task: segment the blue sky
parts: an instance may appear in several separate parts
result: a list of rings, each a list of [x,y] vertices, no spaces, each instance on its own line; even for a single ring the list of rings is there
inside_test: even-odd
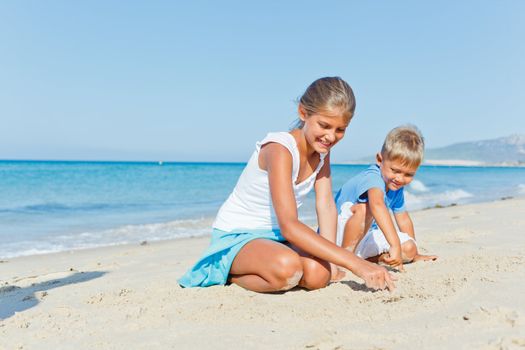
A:
[[[197,161],[247,161],[255,142],[269,131],[285,130],[296,117],[296,100],[313,80],[326,75],[340,75],[353,87],[357,101],[357,110],[346,136],[334,150],[333,160],[341,162],[376,153],[389,129],[403,123],[416,123],[426,136],[427,147],[437,147],[456,142],[495,138],[525,131],[525,1],[324,1],[269,1],[253,3],[246,1],[13,1],[0,3],[0,155],[0,159],[71,159]]]

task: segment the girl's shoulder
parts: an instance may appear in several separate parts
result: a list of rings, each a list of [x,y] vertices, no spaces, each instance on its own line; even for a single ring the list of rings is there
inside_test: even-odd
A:
[[[298,149],[297,144],[294,137],[288,132],[269,132],[262,140],[257,142],[256,145],[257,151],[260,151],[261,147],[267,144],[272,142],[281,144],[289,150],[293,157],[297,156]]]

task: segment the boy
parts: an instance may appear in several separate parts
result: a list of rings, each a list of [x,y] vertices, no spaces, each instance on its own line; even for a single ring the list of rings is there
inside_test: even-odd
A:
[[[413,224],[408,213],[405,208],[403,188],[411,182],[423,158],[424,142],[422,135],[416,127],[409,125],[395,128],[389,132],[382,147],[381,152],[376,155],[376,164],[352,178],[340,189],[335,198],[338,212],[337,244],[354,252],[360,257],[375,262],[382,262],[403,271],[403,263],[422,260],[436,260],[437,256],[427,256],[418,254]],[[392,210],[399,232],[394,225],[389,210]]]

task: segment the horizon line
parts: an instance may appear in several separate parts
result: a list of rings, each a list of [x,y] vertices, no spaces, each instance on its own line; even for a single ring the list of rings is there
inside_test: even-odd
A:
[[[0,162],[32,162],[36,163],[40,162],[42,163],[46,162],[63,163],[126,163],[149,164],[155,164],[160,166],[170,164],[227,164],[244,165],[248,163],[245,161],[182,161],[173,160],[165,161],[161,160],[157,161],[153,160],[96,160],[66,159],[0,159]],[[519,164],[505,165],[507,164],[445,164],[425,163],[425,162],[419,166],[422,167],[464,167],[483,168],[488,167],[492,168],[497,167],[503,167],[507,168],[510,167],[523,168],[525,165]],[[373,162],[358,162],[348,161],[346,162],[332,162],[331,165],[343,166],[360,165],[362,166],[374,164]]]

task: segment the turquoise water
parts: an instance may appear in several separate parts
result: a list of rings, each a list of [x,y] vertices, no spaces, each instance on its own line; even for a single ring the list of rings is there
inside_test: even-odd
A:
[[[4,258],[16,256],[90,247],[202,235],[208,233],[215,213],[233,188],[244,166],[240,163],[168,163],[108,162],[0,161],[0,241],[0,257]],[[414,210],[432,206],[496,200],[504,197],[525,195],[525,168],[441,167],[422,166],[418,172],[415,180],[407,189],[407,202],[409,209]],[[367,167],[363,165],[332,165],[334,192],[350,177]],[[300,211],[301,218],[311,224],[315,219],[313,194]]]

